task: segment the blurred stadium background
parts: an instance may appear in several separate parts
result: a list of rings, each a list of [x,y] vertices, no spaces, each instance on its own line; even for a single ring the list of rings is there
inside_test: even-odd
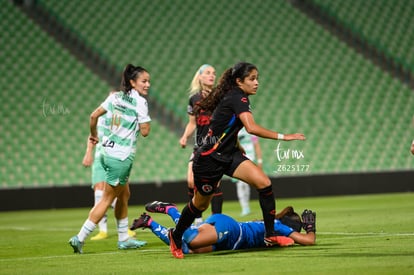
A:
[[[215,0],[201,1],[179,0],[102,1],[86,0],[1,0],[0,85],[2,101],[0,131],[2,149],[0,153],[0,192],[2,209],[18,208],[13,202],[20,204],[41,194],[51,194],[47,190],[61,191],[68,196],[72,190],[89,190],[91,171],[80,166],[88,134],[88,116],[105,98],[110,90],[118,88],[123,67],[128,63],[143,66],[151,72],[152,83],[149,99],[153,130],[148,138],[139,140],[136,162],[131,177],[131,187],[138,189],[145,185],[155,186],[154,192],[170,185],[185,198],[185,175],[191,146],[184,150],[177,143],[186,122],[187,89],[195,71],[203,63],[215,65],[218,75],[240,59],[256,64],[261,72],[259,94],[251,98],[255,119],[264,126],[284,133],[304,132],[308,141],[286,143],[261,139],[265,171],[278,185],[277,190],[292,189],[291,196],[302,195],[300,190],[307,189],[306,195],[318,195],[312,184],[323,183],[322,189],[361,191],[364,184],[373,192],[381,190],[376,184],[380,180],[386,191],[411,191],[413,156],[408,152],[413,138],[414,37],[414,2],[409,0],[259,0]],[[78,192],[71,195],[74,206],[83,205]],[[86,191],[87,203],[92,204],[92,193]],[[57,207],[61,198],[54,198],[51,207]],[[40,206],[37,201],[31,201],[33,207]],[[143,191],[138,191],[140,197],[147,196]]]

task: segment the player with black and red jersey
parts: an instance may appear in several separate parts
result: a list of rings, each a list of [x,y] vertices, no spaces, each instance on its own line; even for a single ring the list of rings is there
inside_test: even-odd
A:
[[[257,189],[264,222],[265,230],[264,243],[269,246],[278,245],[277,235],[274,231],[274,220],[276,212],[276,205],[271,182],[268,176],[242,153],[242,149],[238,145],[238,132],[244,126],[248,133],[264,138],[279,140],[305,140],[305,135],[298,133],[285,135],[265,128],[255,123],[250,107],[249,96],[257,94],[259,73],[255,65],[241,61],[225,71],[221,77],[218,84],[206,98],[197,104],[197,108],[207,111],[212,111],[213,115],[210,124],[209,133],[204,137],[202,146],[197,151],[193,160],[194,183],[196,187],[194,197],[184,208],[176,227],[169,231],[170,249],[174,257],[183,259],[182,244],[182,236],[184,232],[192,223],[197,215],[207,209],[218,183],[224,174],[242,180]]]

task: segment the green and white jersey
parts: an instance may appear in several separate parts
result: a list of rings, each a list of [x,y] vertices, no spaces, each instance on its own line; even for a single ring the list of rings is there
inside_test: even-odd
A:
[[[238,136],[239,142],[240,144],[244,149],[246,153],[246,155],[251,161],[255,161],[255,154],[254,143],[256,143],[258,139],[256,136],[250,134],[246,131],[244,127],[239,131]]]
[[[140,96],[138,92],[134,89],[128,94],[124,94],[122,91],[111,94],[100,106],[108,112],[103,116],[105,119],[104,134],[102,140],[102,144],[105,154],[117,159],[124,160],[130,156],[134,159],[136,148],[136,141],[139,130],[139,124],[152,121],[148,113],[148,105],[146,99]]]

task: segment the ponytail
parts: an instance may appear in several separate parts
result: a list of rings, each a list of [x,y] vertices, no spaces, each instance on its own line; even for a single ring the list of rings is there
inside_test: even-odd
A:
[[[125,94],[129,94],[129,93],[133,88],[130,81],[132,80],[136,80],[142,72],[148,72],[147,70],[140,66],[135,66],[131,64],[127,64],[125,68],[122,75],[121,85],[121,89]]]

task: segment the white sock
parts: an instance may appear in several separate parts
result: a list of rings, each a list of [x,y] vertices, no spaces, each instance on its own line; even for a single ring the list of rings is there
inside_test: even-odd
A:
[[[128,217],[127,217],[123,219],[117,219],[118,240],[119,241],[125,241],[129,239],[128,230]]]
[[[245,191],[244,196],[245,194],[244,201],[245,205],[244,205],[246,210],[250,210],[249,204],[250,198],[250,186],[249,184],[245,184]]]
[[[98,224],[99,230],[100,232],[104,232],[107,233],[107,214],[105,213],[104,217],[100,220]],[[94,205],[97,205],[98,203],[101,199],[103,195],[103,190],[95,190],[94,193]]]
[[[101,220],[100,220],[98,224],[99,230],[100,232],[104,232],[107,233],[107,215],[105,212],[105,214]]]
[[[246,183],[241,181],[239,181],[236,183],[237,187],[237,193],[240,205],[243,210],[245,210],[249,209],[250,190],[250,186]]]
[[[84,242],[84,241],[88,236],[89,234],[93,232],[96,227],[96,224],[91,221],[92,220],[87,219],[84,223],[82,227],[77,236],[80,242]]]

